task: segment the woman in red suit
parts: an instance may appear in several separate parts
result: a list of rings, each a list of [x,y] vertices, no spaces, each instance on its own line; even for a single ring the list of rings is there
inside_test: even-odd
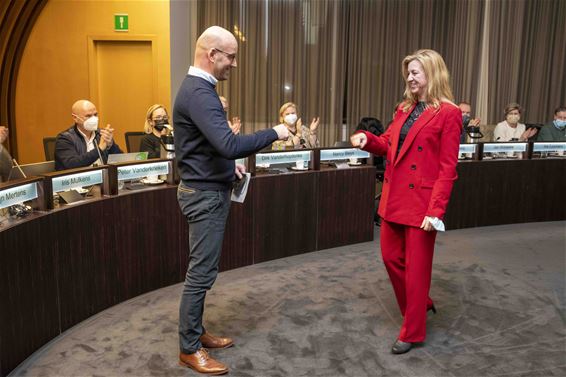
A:
[[[441,56],[433,50],[419,50],[402,61],[402,72],[406,85],[404,100],[398,107],[393,121],[385,133],[379,137],[363,131],[350,136],[352,145],[377,155],[386,155],[386,169],[378,213],[382,218],[380,242],[383,260],[393,286],[397,301],[404,319],[398,338],[391,349],[394,354],[407,353],[415,343],[423,342],[426,334],[426,314],[429,309],[437,312],[429,295],[433,255],[436,232],[444,229],[443,218],[450,196],[453,184],[457,177],[456,169],[462,120],[461,111],[452,101],[453,97],[449,83],[449,73]]]

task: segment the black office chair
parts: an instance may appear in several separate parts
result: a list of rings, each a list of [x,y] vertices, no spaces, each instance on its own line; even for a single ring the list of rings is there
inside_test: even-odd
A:
[[[125,136],[127,151],[128,153],[139,152],[140,150],[141,139],[146,135],[144,132],[127,132],[126,131]]]
[[[44,152],[46,161],[50,161],[54,160],[55,146],[56,137],[44,137],[43,140]]]

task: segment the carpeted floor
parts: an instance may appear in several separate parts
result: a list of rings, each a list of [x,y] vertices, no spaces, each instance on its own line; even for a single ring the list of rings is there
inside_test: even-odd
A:
[[[431,292],[439,313],[429,315],[427,340],[424,346],[400,356],[390,354],[390,347],[398,334],[401,318],[386,272],[381,262],[377,241],[311,253],[221,273],[207,300],[205,315],[207,328],[212,334],[234,336],[237,345],[228,349],[211,351],[212,355],[230,366],[230,376],[549,376],[566,376],[565,276],[566,262],[566,222],[552,222],[467,229],[440,234],[437,241]],[[177,327],[179,299],[182,285],[178,284],[136,298],[106,311],[75,327],[42,349],[15,370],[13,376],[192,376],[197,374],[177,365],[178,347]]]

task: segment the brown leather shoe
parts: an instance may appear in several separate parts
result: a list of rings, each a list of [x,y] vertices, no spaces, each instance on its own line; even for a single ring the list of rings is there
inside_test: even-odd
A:
[[[200,341],[203,347],[208,348],[227,348],[233,345],[233,339],[227,337],[223,338],[221,337],[217,337],[207,332],[206,332],[200,337]]]
[[[202,348],[196,352],[192,354],[188,354],[180,353],[179,360],[179,365],[187,367],[192,369],[200,373],[212,375],[220,375],[228,373],[228,367],[221,363],[210,357],[206,349]]]

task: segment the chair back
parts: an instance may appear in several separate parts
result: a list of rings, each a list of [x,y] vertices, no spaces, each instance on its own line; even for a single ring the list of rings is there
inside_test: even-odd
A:
[[[45,158],[46,161],[50,161],[54,160],[55,146],[56,137],[45,137],[44,139],[43,137],[43,142]]]
[[[127,150],[128,153],[139,152],[140,150],[140,146],[142,138],[146,135],[144,132],[139,132],[135,131],[137,132],[126,132],[125,134],[125,138]]]

